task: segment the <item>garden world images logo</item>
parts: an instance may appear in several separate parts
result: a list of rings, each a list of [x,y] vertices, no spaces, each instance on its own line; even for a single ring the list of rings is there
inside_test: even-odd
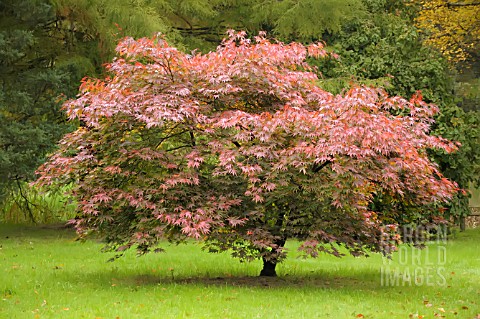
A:
[[[445,266],[447,259],[447,236],[444,229],[440,226],[424,227],[416,227],[404,226],[402,234],[404,244],[398,247],[398,251],[390,258],[384,257],[380,273],[381,277],[380,281],[382,286],[444,286],[447,284],[446,279],[446,271]]]

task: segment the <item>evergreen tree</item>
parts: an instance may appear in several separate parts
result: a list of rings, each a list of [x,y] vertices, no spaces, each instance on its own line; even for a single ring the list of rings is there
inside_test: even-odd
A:
[[[294,0],[281,1],[251,0],[213,0],[209,1],[201,0],[189,0],[191,1],[172,2],[169,18],[172,29],[178,31],[182,36],[182,41],[191,49],[199,48],[203,51],[214,50],[224,36],[228,29],[245,30],[254,35],[259,31],[267,31],[268,35],[287,42],[292,41],[313,42],[322,39],[323,34],[337,33],[346,22],[356,19],[364,14],[364,4],[359,0]],[[199,11],[198,6],[205,9]]]
[[[45,1],[31,1],[5,0],[0,2],[0,75],[0,87],[0,199],[4,199],[13,187],[22,187],[24,181],[34,178],[34,171],[43,161],[47,153],[51,151],[58,140],[69,128],[60,109],[61,94],[72,95],[74,86],[79,79],[74,77],[70,63],[58,63],[61,50],[64,46],[61,40],[55,38],[51,32],[51,24],[55,19],[55,13],[52,6]]]

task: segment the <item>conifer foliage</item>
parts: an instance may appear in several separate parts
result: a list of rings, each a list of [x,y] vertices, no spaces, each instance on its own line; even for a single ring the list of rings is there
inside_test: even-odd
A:
[[[67,115],[82,122],[83,126],[63,138],[56,153],[39,169],[38,184],[73,183],[73,194],[78,202],[79,218],[74,222],[80,235],[93,231],[104,236],[109,248],[121,251],[135,246],[141,253],[156,250],[156,244],[163,238],[176,242],[189,238],[203,239],[210,252],[230,250],[234,256],[246,260],[262,258],[265,265],[260,275],[274,276],[276,264],[286,256],[285,241],[290,238],[302,240],[301,251],[314,257],[323,252],[339,255],[338,244],[354,255],[363,255],[369,251],[390,253],[398,240],[396,225],[387,222],[392,217],[374,209],[373,198],[381,196],[385,204],[397,202],[439,205],[457,191],[456,185],[445,178],[427,156],[427,149],[436,148],[449,152],[455,149],[454,144],[439,137],[429,136],[429,128],[437,108],[424,102],[418,93],[409,100],[398,97],[390,97],[380,88],[356,87],[341,95],[330,94],[316,86],[316,75],[305,61],[307,57],[320,58],[327,55],[322,44],[272,43],[261,33],[253,39],[232,31],[215,52],[187,55],[172,47],[161,37],[135,39],[125,38],[117,47],[118,57],[106,67],[110,76],[103,80],[84,79],[79,97],[64,104]]]
[[[65,58],[68,54],[64,41],[52,36],[53,30],[51,21],[55,19],[53,7],[44,1],[5,0],[0,2],[0,171],[0,209],[12,193],[17,193],[26,200],[15,204],[29,214],[30,221],[35,221],[28,201],[24,195],[24,182],[32,179],[36,168],[43,162],[47,153],[51,152],[57,142],[70,128],[61,112],[59,94],[74,96],[71,91],[71,83],[77,83],[81,77],[75,78],[74,70],[78,70],[71,59]]]

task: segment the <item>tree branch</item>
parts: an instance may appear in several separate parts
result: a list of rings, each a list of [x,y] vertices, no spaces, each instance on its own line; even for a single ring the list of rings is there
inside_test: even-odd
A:
[[[194,29],[193,28],[192,24],[184,17],[178,13],[174,12],[174,14],[182,20],[188,25],[190,30]],[[180,29],[179,27],[178,29]]]
[[[20,180],[17,176],[16,181],[20,196],[22,197],[25,203],[25,207],[27,211],[32,222],[35,224],[37,223],[34,216],[32,211],[30,207],[30,204],[34,205],[35,204],[31,203],[23,192],[22,189],[22,185],[20,184]]]
[[[314,173],[316,173],[322,169],[326,166],[331,163],[331,161],[327,161],[321,164],[315,164],[312,169]]]
[[[237,141],[232,141],[233,144],[238,148],[242,147],[241,146]]]
[[[196,142],[194,134],[191,130],[189,133],[191,142],[191,144],[194,148],[196,146]]]

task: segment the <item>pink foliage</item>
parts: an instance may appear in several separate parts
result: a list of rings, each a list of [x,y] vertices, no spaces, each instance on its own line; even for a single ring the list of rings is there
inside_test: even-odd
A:
[[[104,233],[114,245],[137,245],[143,249],[163,236],[173,240],[185,236],[210,240],[220,249],[235,248],[239,241],[247,242],[236,256],[248,258],[247,250],[263,257],[276,250],[279,237],[295,237],[305,240],[302,249],[313,256],[322,251],[338,254],[335,248],[324,246],[336,242],[344,243],[353,253],[361,252],[363,245],[372,250],[390,251],[396,239],[395,230],[382,221],[381,212],[371,211],[370,204],[379,193],[415,205],[434,204],[446,201],[457,191],[456,185],[443,177],[438,168],[428,157],[427,149],[438,148],[450,152],[457,148],[453,143],[428,134],[438,108],[424,102],[420,93],[407,100],[400,97],[389,97],[383,89],[357,86],[342,95],[334,95],[318,87],[316,73],[306,62],[306,58],[330,56],[320,43],[311,45],[272,43],[261,33],[253,39],[232,31],[214,53],[188,55],[170,46],[160,37],[138,39],[126,38],[117,47],[118,57],[106,67],[111,76],[104,80],[84,79],[79,97],[63,106],[70,119],[80,119],[85,126],[65,136],[58,151],[38,171],[40,184],[73,182],[81,216],[76,222],[79,230],[93,229]]]

